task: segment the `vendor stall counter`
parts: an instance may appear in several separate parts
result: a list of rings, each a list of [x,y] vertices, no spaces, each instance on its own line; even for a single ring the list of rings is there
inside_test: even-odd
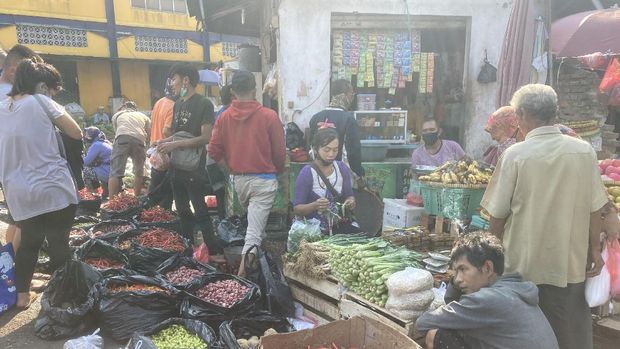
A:
[[[369,188],[380,193],[382,198],[404,198],[408,191],[412,174],[410,159],[397,159],[392,161],[388,160],[383,162],[364,162],[362,165],[366,173],[365,178]],[[289,169],[289,191],[291,203],[294,199],[295,191],[295,183],[299,173],[306,163],[291,163]]]

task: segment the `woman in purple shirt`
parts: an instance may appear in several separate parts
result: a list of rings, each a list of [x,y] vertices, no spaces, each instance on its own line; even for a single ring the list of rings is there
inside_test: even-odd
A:
[[[450,140],[444,140],[440,138],[441,132],[436,120],[432,119],[426,119],[422,125],[422,138],[424,142],[424,145],[417,148],[412,155],[412,167],[421,166],[433,166],[437,167],[443,165],[445,162],[455,160],[460,160],[465,157],[465,153],[459,144]]]
[[[352,182],[350,170],[343,162],[335,160],[339,149],[338,133],[332,128],[323,128],[318,130],[313,139],[313,150],[316,158],[311,164],[303,167],[296,181],[294,208],[294,213],[299,217],[320,219],[321,223],[321,231],[326,232],[332,231],[336,233],[350,233],[358,230],[354,223],[343,221],[337,218],[335,223],[329,218],[334,216],[329,212],[340,214],[337,203],[343,204],[347,210],[353,210],[355,206],[355,200],[352,188]],[[318,170],[329,183],[328,186],[316,170]]]

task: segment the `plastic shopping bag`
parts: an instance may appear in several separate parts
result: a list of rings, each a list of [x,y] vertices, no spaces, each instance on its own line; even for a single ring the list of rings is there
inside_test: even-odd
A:
[[[614,297],[620,296],[620,243],[617,238],[612,241],[614,242],[608,243],[607,247],[608,255],[608,259],[606,265],[608,271],[610,275],[611,287],[610,285],[611,296]]]
[[[93,334],[69,340],[63,345],[63,349],[103,349],[104,345],[104,341],[102,337],[98,335],[99,329],[97,329]]]
[[[596,307],[606,303],[610,299],[611,277],[608,269],[605,265],[598,276],[587,278],[585,286],[585,296],[589,306],[592,307]],[[608,251],[606,247],[602,253],[602,257],[607,265],[608,260]]]
[[[302,240],[309,242],[317,241],[322,239],[322,235],[320,227],[320,221],[314,218],[307,220],[295,220],[292,224],[288,235],[287,248],[288,252],[293,253],[297,251]]]
[[[0,314],[1,314],[11,308],[16,302],[17,295],[15,283],[16,279],[15,276],[15,268],[13,246],[11,242],[3,246],[0,245]]]

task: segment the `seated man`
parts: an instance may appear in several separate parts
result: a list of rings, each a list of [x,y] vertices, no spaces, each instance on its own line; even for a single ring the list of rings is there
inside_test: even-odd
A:
[[[538,288],[531,282],[524,282],[518,273],[503,274],[504,264],[504,251],[500,241],[494,236],[485,232],[475,232],[462,237],[456,242],[451,254],[452,267],[455,272],[454,283],[463,293],[460,299],[453,301],[434,311],[423,314],[415,323],[418,331],[427,331],[426,339],[427,349],[456,348],[534,348],[557,349],[558,345],[553,330],[538,305]]]
[[[453,160],[462,160],[465,156],[465,152],[459,144],[450,140],[444,140],[440,138],[442,132],[436,120],[432,119],[427,119],[422,124],[422,139],[424,144],[416,149],[412,155],[412,167],[421,166],[433,166],[437,167],[443,165],[445,162]]]

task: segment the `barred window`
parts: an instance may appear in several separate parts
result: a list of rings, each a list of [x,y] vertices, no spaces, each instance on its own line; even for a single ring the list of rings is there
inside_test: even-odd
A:
[[[137,8],[155,11],[171,12],[182,13],[187,13],[187,0],[131,0],[131,6]]]
[[[222,52],[224,56],[231,57],[235,57],[238,55],[239,45],[238,43],[226,42],[222,42]]]
[[[17,38],[18,44],[33,45],[45,45],[54,46],[77,47],[86,47],[88,46],[86,30],[52,26],[17,24],[16,26]]]
[[[188,53],[187,39],[170,38],[149,36],[136,36],[135,41],[135,50],[141,52],[153,52],[176,53]]]

